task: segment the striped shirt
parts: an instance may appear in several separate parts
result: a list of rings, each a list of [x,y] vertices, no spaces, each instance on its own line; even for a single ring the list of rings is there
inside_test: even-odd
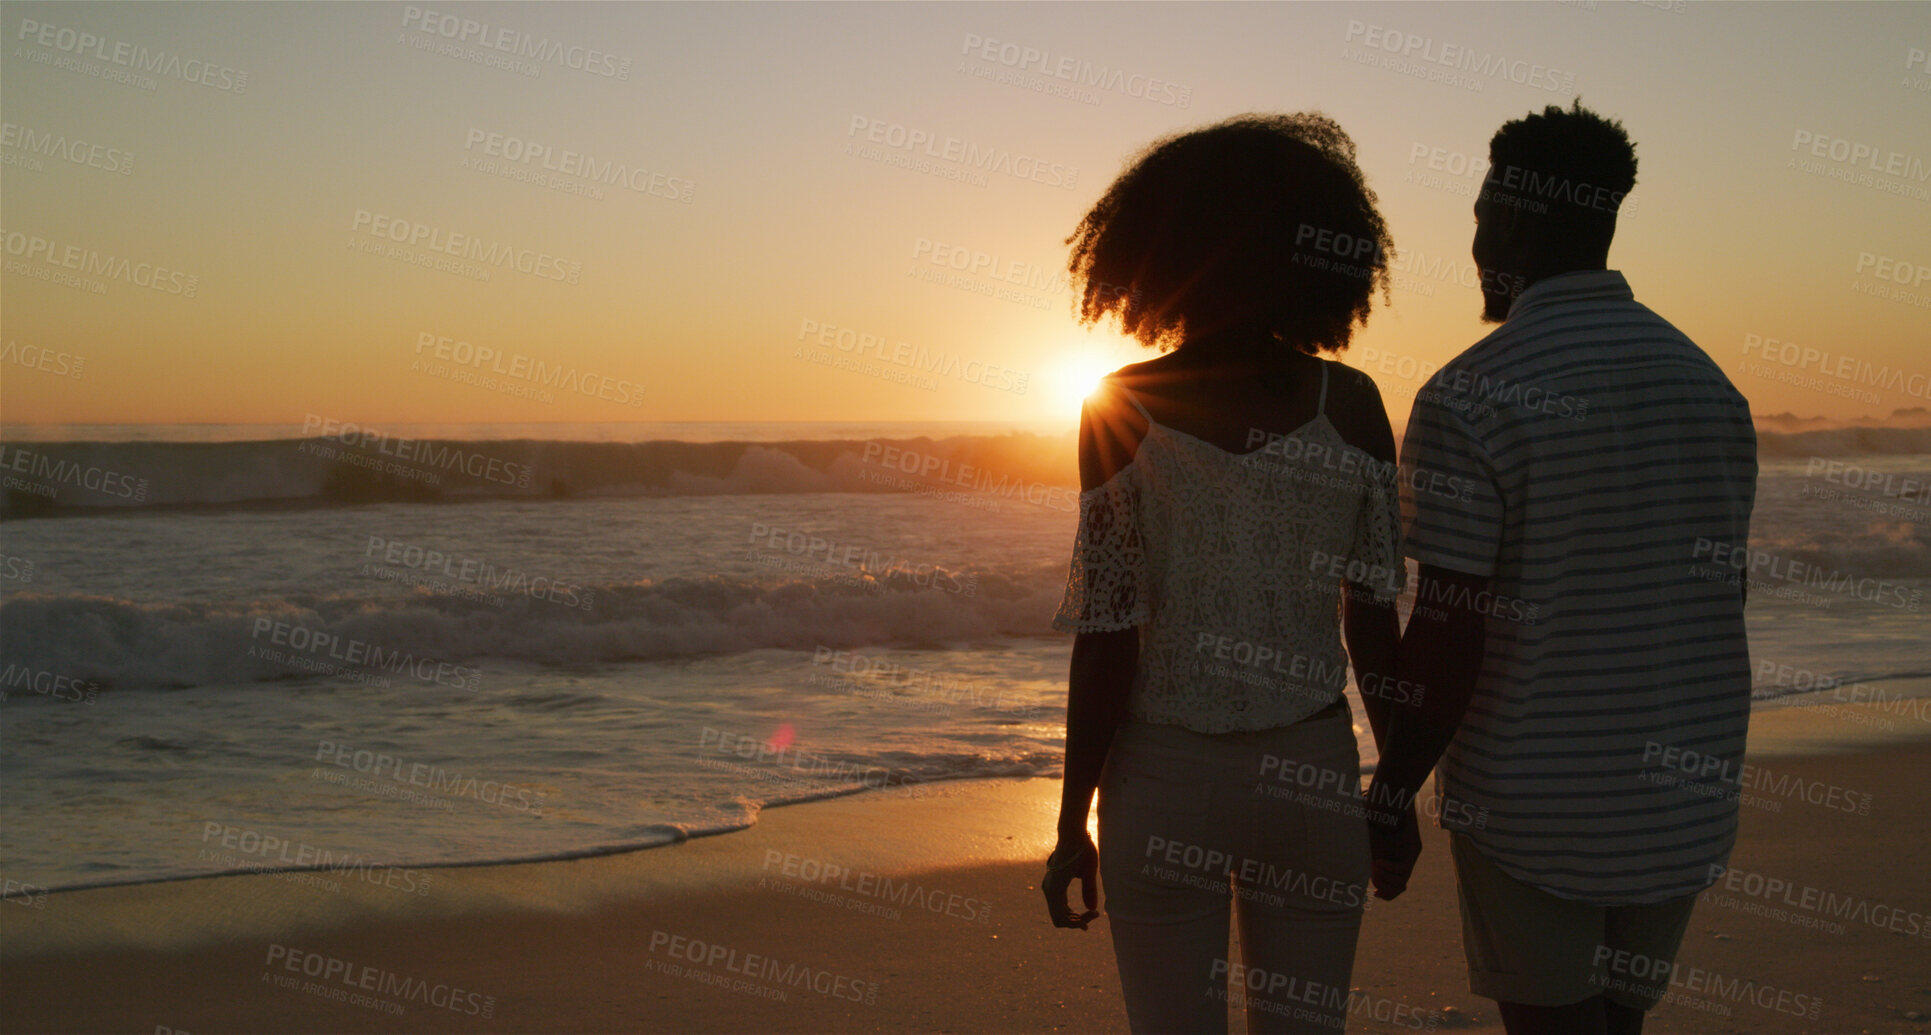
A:
[[[1485,614],[1485,655],[1466,717],[1437,770],[1444,815],[1505,873],[1557,896],[1607,905],[1653,903],[1691,895],[1712,883],[1712,867],[1726,864],[1737,831],[1741,767],[1750,699],[1750,674],[1740,588],[1729,559],[1745,549],[1756,478],[1755,437],[1747,403],[1708,356],[1675,327],[1637,302],[1618,271],[1585,271],[1545,278],[1520,294],[1502,326],[1452,361],[1416,396],[1400,459],[1406,554],[1420,563],[1489,578],[1489,594],[1463,603]],[[1440,605],[1423,594],[1416,608]]]

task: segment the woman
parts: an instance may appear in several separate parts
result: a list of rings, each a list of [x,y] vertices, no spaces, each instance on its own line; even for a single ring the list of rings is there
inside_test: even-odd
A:
[[[1101,877],[1128,1016],[1134,1032],[1225,1032],[1228,1004],[1245,1001],[1250,1031],[1338,1031],[1345,1023],[1350,972],[1371,870],[1351,712],[1342,694],[1350,654],[1361,687],[1392,671],[1397,627],[1392,601],[1402,585],[1392,431],[1372,381],[1318,353],[1342,351],[1386,280],[1391,241],[1344,132],[1324,115],[1246,116],[1155,143],[1121,175],[1068,239],[1083,324],[1117,315],[1124,331],[1164,355],[1114,372],[1087,401],[1080,430],[1081,509],[1071,575],[1054,627],[1076,632],[1069,683],[1066,759],[1058,842],[1042,884],[1055,925],[1083,928],[1097,913],[1093,877]],[[1363,695],[1378,743],[1384,723],[1381,696]],[[1099,847],[1086,836],[1087,814],[1098,789]],[[1072,879],[1082,879],[1086,912],[1065,905]],[[1239,960],[1227,948],[1230,907],[1238,920]],[[1400,873],[1378,893],[1399,893]]]

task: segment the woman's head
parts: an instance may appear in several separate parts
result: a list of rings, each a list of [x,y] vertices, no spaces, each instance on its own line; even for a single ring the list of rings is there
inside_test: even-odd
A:
[[[1116,180],[1066,241],[1073,246],[1068,269],[1080,292],[1079,317],[1086,324],[1117,314],[1124,332],[1163,351],[1187,341],[1218,339],[1285,346],[1310,353],[1345,349],[1356,321],[1366,323],[1377,286],[1385,293],[1392,242],[1355,160],[1355,145],[1334,121],[1315,112],[1286,115],[1247,115],[1155,142]]]

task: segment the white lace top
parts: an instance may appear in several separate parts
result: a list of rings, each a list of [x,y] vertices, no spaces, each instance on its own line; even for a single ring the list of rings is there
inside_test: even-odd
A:
[[[1156,422],[1129,390],[1108,381],[1145,417],[1149,428],[1132,461],[1107,481],[1081,494],[1078,529],[1068,586],[1053,623],[1056,629],[1080,632],[1140,627],[1139,662],[1128,705],[1132,717],[1210,733],[1269,729],[1304,719],[1339,699],[1348,677],[1340,633],[1340,596],[1343,580],[1371,586],[1376,599],[1392,600],[1405,585],[1395,468],[1344,441],[1325,415],[1327,365],[1324,360],[1318,414],[1305,425],[1248,453],[1234,453]]]

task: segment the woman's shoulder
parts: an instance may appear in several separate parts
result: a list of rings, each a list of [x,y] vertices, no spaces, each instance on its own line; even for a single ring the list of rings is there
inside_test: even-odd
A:
[[[1322,362],[1328,370],[1330,381],[1330,396],[1363,401],[1371,399],[1379,402],[1378,387],[1371,376],[1364,371],[1349,365],[1339,360],[1322,358]]]
[[[1123,367],[1103,377],[1085,400],[1079,447],[1079,463],[1083,490],[1104,484],[1132,466],[1150,429],[1151,418],[1134,391],[1157,382],[1137,369],[1148,364],[1142,363]]]
[[[1100,379],[1101,386],[1115,390],[1143,390],[1164,381],[1170,381],[1181,367],[1178,352],[1171,352],[1150,359],[1121,366]]]
[[[1395,447],[1388,416],[1376,382],[1365,372],[1337,361],[1324,360],[1329,374],[1329,392],[1324,410],[1330,423],[1343,441],[1361,450],[1378,461],[1391,464],[1395,461]]]

